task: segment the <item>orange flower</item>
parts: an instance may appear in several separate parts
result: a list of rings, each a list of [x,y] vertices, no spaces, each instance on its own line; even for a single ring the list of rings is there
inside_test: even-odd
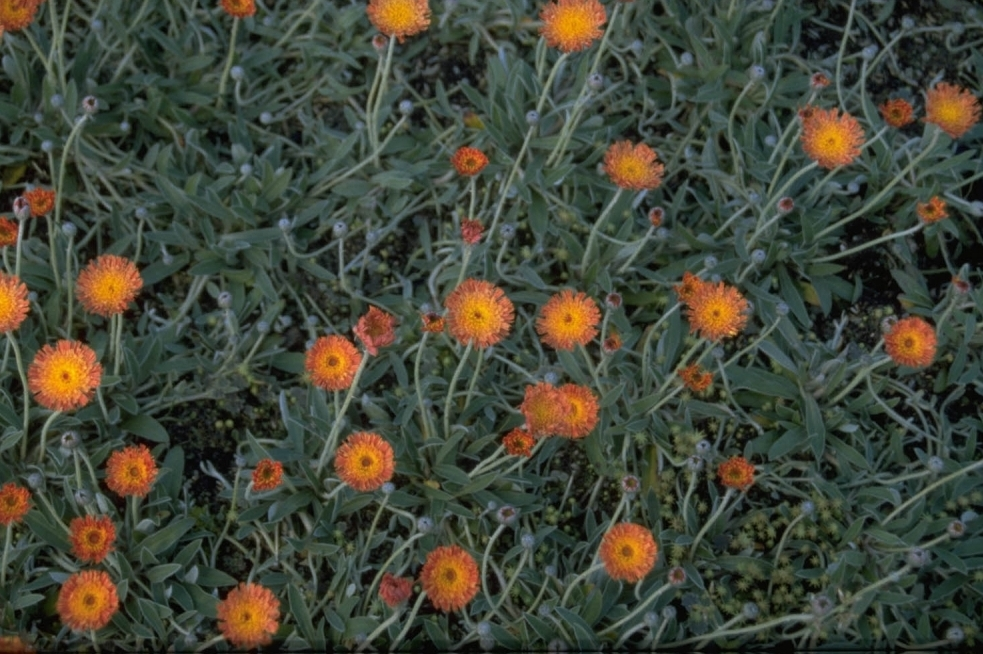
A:
[[[914,121],[913,108],[910,103],[903,99],[891,99],[878,107],[879,110],[886,123],[892,127],[900,128]]]
[[[129,303],[133,301],[143,286],[143,282],[135,264],[126,258],[111,254],[101,256],[90,262],[80,271],[76,284],[77,296],[83,307],[91,313],[105,317],[123,313]]]
[[[23,519],[30,508],[30,492],[28,489],[11,482],[4,484],[0,491],[0,525],[8,526]]]
[[[712,382],[712,373],[707,371],[697,364],[693,364],[677,370],[677,374],[689,390],[696,392],[702,392],[708,389]]]
[[[813,107],[802,119],[802,127],[801,140],[803,148],[807,155],[822,167],[830,169],[852,163],[860,154],[860,147],[864,141],[864,132],[857,120],[845,112],[840,117],[838,108],[826,110]]]
[[[264,458],[259,461],[252,473],[251,477],[253,490],[258,492],[272,490],[276,488],[282,483],[283,467],[281,463],[268,458]]]
[[[107,462],[106,485],[118,495],[143,497],[148,494],[158,474],[158,467],[149,449],[144,445],[126,447],[111,454]]]
[[[0,0],[0,35],[4,31],[15,31],[22,30],[33,22],[37,10],[42,0]]]
[[[23,196],[28,203],[32,217],[38,217],[43,216],[48,213],[54,208],[55,200],[55,191],[46,189],[36,188],[24,193]]]
[[[394,316],[375,307],[371,306],[366,314],[359,319],[353,330],[356,336],[362,343],[369,354],[376,357],[379,348],[392,344],[395,340],[395,328],[396,320]]]
[[[599,407],[597,398],[589,388],[574,384],[565,384],[557,389],[562,402],[560,419],[555,429],[557,435],[568,438],[575,439],[585,438],[597,425]]]
[[[642,580],[654,566],[658,557],[658,547],[650,530],[641,525],[632,523],[620,523],[612,527],[603,537],[599,550],[599,556],[608,574],[614,579],[634,583]]]
[[[348,339],[338,335],[320,336],[307,352],[305,358],[305,369],[314,385],[325,390],[334,391],[347,389],[353,382],[355,374],[362,360],[362,355]]]
[[[355,432],[338,449],[335,456],[335,467],[339,478],[354,489],[361,492],[374,491],[391,479],[394,473],[394,454],[391,445],[374,432]]]
[[[254,0],[220,0],[221,7],[230,15],[236,18],[244,18],[252,16],[256,13],[256,6]]]
[[[926,321],[919,317],[906,317],[893,324],[884,336],[885,348],[889,356],[895,363],[915,368],[926,367],[932,363],[936,354],[937,340],[934,328]]]
[[[927,203],[916,203],[916,213],[921,220],[928,224],[937,222],[949,216],[946,210],[946,202],[937,196],[933,196]]]
[[[488,164],[488,158],[481,150],[472,147],[464,146],[457,149],[457,150],[451,158],[451,162],[456,171],[463,176],[474,176],[481,172]]]
[[[603,340],[601,348],[604,353],[610,355],[621,349],[623,343],[620,334],[612,329],[611,333]]]
[[[480,241],[483,231],[483,227],[480,221],[469,219],[461,219],[461,237],[465,244],[470,245],[475,245]]]
[[[753,485],[755,469],[743,456],[733,456],[720,464],[717,473],[722,484],[727,487],[743,491],[747,490]]]
[[[0,636],[0,653],[5,654],[32,654],[36,651],[31,645],[19,636],[13,635]],[[0,35],[1,37],[4,29],[0,26]]]
[[[62,339],[54,345],[45,345],[36,355],[27,372],[29,388],[38,403],[45,408],[58,411],[69,411],[86,405],[93,397],[101,381],[102,367],[98,362],[94,351],[83,343]]]
[[[523,456],[527,457],[531,456],[532,448],[535,443],[535,439],[527,432],[521,429],[517,428],[511,431],[503,437],[503,446],[508,454],[514,456]]]
[[[445,321],[443,317],[436,313],[432,312],[428,312],[421,315],[421,319],[423,323],[422,330],[427,333],[442,333],[445,325]]]
[[[979,100],[962,87],[944,82],[941,82],[927,92],[926,107],[926,115],[923,119],[924,122],[936,125],[952,138],[957,139],[963,135],[981,119],[981,108]]]
[[[657,159],[657,155],[650,147],[643,143],[634,145],[628,140],[617,142],[609,146],[605,153],[603,168],[614,184],[620,188],[627,190],[638,191],[649,189],[655,189],[660,186],[664,172],[664,167]]]
[[[557,0],[543,7],[539,15],[543,23],[539,32],[544,38],[548,46],[557,48],[566,53],[585,50],[604,34],[601,28],[606,23],[606,11],[598,0]]]
[[[405,41],[405,37],[414,35],[424,31],[430,26],[430,11],[427,0],[370,0],[366,11],[370,21],[379,32],[391,37],[395,36],[401,44]]]
[[[691,333],[699,330],[702,337],[708,340],[718,340],[722,338],[736,336],[745,326],[748,319],[749,304],[736,288],[720,283],[703,283],[700,289],[689,301],[687,311]]]
[[[477,593],[479,588],[478,566],[474,558],[459,545],[439,547],[429,553],[420,574],[422,587],[438,610],[449,612],[462,609]]]
[[[84,570],[70,576],[61,586],[57,600],[57,611],[63,623],[74,631],[79,632],[99,629],[107,625],[118,609],[119,602],[116,587],[107,573],[101,570]]]
[[[280,602],[269,588],[253,583],[240,583],[238,587],[230,591],[226,598],[219,602],[216,609],[219,631],[235,648],[244,650],[256,648],[270,643],[279,626],[280,610]]]
[[[412,595],[413,583],[413,578],[397,577],[386,571],[381,580],[379,590],[379,596],[390,608],[394,608],[408,599]]]
[[[675,285],[674,289],[677,294],[680,302],[688,304],[707,283],[688,271],[684,272],[681,284]]]
[[[17,329],[26,317],[29,309],[27,286],[16,276],[6,274],[0,270],[0,333],[6,333]]]
[[[116,537],[116,529],[111,519],[106,516],[86,516],[73,518],[70,524],[71,551],[74,556],[83,562],[97,564],[102,562],[113,548],[113,543]]]
[[[544,436],[554,433],[561,419],[562,401],[557,388],[543,381],[534,385],[526,385],[523,401],[518,410],[524,415],[528,432],[535,436]]]
[[[18,234],[18,225],[13,221],[6,217],[0,217],[0,247],[14,246],[17,242]]]
[[[500,288],[485,280],[467,279],[451,292],[445,302],[448,312],[449,331],[460,343],[472,342],[475,347],[482,348],[491,346],[502,340],[508,333],[514,318],[514,308],[512,303]]]
[[[565,289],[552,296],[542,308],[536,323],[536,330],[544,343],[558,350],[572,350],[576,344],[586,345],[598,334],[597,325],[602,317],[595,301],[589,298],[585,293]]]

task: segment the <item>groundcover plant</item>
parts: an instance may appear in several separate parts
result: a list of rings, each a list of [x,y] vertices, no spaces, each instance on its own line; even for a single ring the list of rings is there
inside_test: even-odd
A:
[[[501,649],[749,647],[753,644],[971,647],[983,616],[981,294],[983,11],[970,2],[911,3],[865,0],[500,0],[220,0],[0,0],[0,248],[0,650]]]

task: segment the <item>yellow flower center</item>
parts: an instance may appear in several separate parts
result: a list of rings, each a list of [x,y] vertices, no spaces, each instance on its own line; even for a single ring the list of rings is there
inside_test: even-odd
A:
[[[411,28],[415,26],[417,13],[413,2],[406,0],[392,0],[380,7],[379,14],[379,21],[387,25],[394,33],[400,31]]]

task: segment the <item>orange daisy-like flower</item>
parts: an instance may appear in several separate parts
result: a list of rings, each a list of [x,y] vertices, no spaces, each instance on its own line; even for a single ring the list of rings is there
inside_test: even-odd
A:
[[[924,122],[936,125],[952,138],[956,139],[962,136],[980,120],[981,114],[981,108],[979,100],[962,87],[944,82],[941,82],[927,92],[926,107],[926,115],[923,119]]]
[[[699,364],[693,364],[677,370],[677,374],[687,388],[695,392],[699,393],[708,389],[712,382],[712,373],[704,369]]]
[[[361,492],[374,491],[391,479],[394,473],[394,454],[392,446],[375,432],[355,432],[338,449],[335,456],[335,467],[339,478],[354,489]]]
[[[391,573],[385,572],[380,582],[379,596],[390,608],[394,608],[408,599],[412,595],[413,583],[413,578],[397,577]]]
[[[422,326],[422,330],[427,333],[433,333],[438,334],[443,332],[445,325],[445,319],[437,313],[431,312],[421,314]]]
[[[508,333],[514,318],[514,308],[512,303],[500,288],[485,280],[467,279],[451,292],[445,302],[448,312],[449,332],[460,342],[466,344],[470,342],[479,348],[489,347],[501,341]]]
[[[30,490],[11,482],[5,484],[0,490],[0,525],[7,526],[22,520],[30,508]]]
[[[608,574],[614,579],[634,583],[642,580],[653,569],[658,557],[658,547],[650,530],[641,525],[632,523],[620,523],[612,527],[603,537],[599,550],[599,556]]]
[[[483,231],[483,227],[480,221],[469,219],[462,219],[461,224],[461,237],[465,244],[470,245],[475,245],[480,241]]]
[[[860,147],[864,142],[864,133],[858,121],[847,113],[840,114],[838,109],[828,109],[812,108],[802,120],[801,140],[803,148],[807,155],[822,167],[829,169],[850,164],[860,155]]]
[[[6,217],[0,217],[0,247],[12,246],[16,245],[18,236],[18,225],[13,221]]]
[[[395,36],[402,44],[407,36],[412,36],[426,30],[430,23],[430,11],[427,0],[370,0],[367,9],[367,13],[371,23],[380,32],[391,37]]]
[[[522,456],[529,457],[532,453],[532,448],[535,443],[535,439],[526,431],[521,429],[516,428],[504,436],[502,442],[505,449],[508,454],[514,456]]]
[[[597,325],[600,321],[601,317],[597,303],[582,292],[566,289],[552,296],[542,308],[536,322],[536,329],[544,343],[558,350],[572,350],[576,344],[587,345],[598,333]]]
[[[69,526],[72,554],[81,561],[96,564],[101,563],[112,550],[116,535],[116,529],[111,519],[106,516],[86,516],[73,518]]]
[[[79,274],[76,284],[77,295],[82,306],[91,313],[105,317],[123,313],[129,303],[133,301],[143,286],[143,281],[135,264],[126,258],[111,254],[100,256],[86,265]]]
[[[313,384],[318,387],[330,391],[346,390],[352,384],[356,372],[362,360],[362,355],[348,339],[338,335],[320,336],[305,355],[305,368]]]
[[[420,574],[422,587],[438,610],[448,612],[460,610],[475,596],[479,588],[478,566],[473,556],[458,545],[439,547],[429,553]]]
[[[126,447],[111,454],[107,462],[106,484],[109,488],[120,496],[134,496],[143,497],[148,494],[158,474],[158,467],[149,449],[144,445]]]
[[[480,173],[488,164],[488,157],[480,150],[476,148],[467,146],[459,147],[451,158],[451,162],[456,171],[463,176],[474,176]]]
[[[15,275],[8,275],[0,270],[0,333],[6,333],[17,329],[26,317],[29,309],[28,292],[26,285]]]
[[[251,476],[253,490],[260,492],[276,489],[282,482],[283,470],[283,464],[268,458],[264,458],[258,462]]]
[[[24,193],[23,196],[28,203],[32,217],[38,217],[43,216],[50,212],[54,207],[55,201],[55,191],[47,189],[36,188]]]
[[[697,276],[688,271],[686,271],[680,284],[674,286],[674,289],[681,303],[689,303],[707,283],[702,280]]]
[[[913,110],[912,105],[903,99],[891,99],[878,107],[879,111],[887,124],[892,127],[899,128],[903,127],[914,121]]]
[[[99,629],[107,625],[118,609],[119,602],[116,587],[108,573],[101,570],[84,570],[70,576],[62,585],[57,598],[57,611],[63,623],[74,631],[79,632]]]
[[[252,16],[256,13],[256,6],[254,0],[220,0],[221,7],[228,14],[236,18],[244,18]]]
[[[743,456],[734,456],[719,464],[717,474],[722,484],[727,487],[743,491],[747,490],[753,485],[755,469]]]
[[[548,46],[557,48],[566,53],[584,50],[590,47],[595,41],[603,36],[602,26],[606,23],[606,11],[598,0],[557,0],[544,6],[539,14],[543,24],[540,29],[540,33],[544,38]]]
[[[256,648],[270,643],[279,626],[280,610],[280,602],[269,588],[253,583],[240,583],[238,587],[230,591],[226,598],[219,602],[216,609],[219,631],[235,648],[244,650]]]
[[[0,654],[32,654],[36,651],[30,644],[19,636],[13,635],[0,636]],[[0,35],[1,37],[4,29],[0,28]]]
[[[102,367],[98,362],[94,351],[83,343],[62,339],[54,345],[45,345],[36,355],[28,370],[28,386],[38,404],[50,410],[67,411],[85,406],[93,397],[101,381]]]
[[[557,435],[568,438],[577,439],[586,437],[597,425],[599,408],[598,400],[592,391],[587,387],[574,384],[565,384],[557,389],[561,399],[562,412],[556,428]]]
[[[658,162],[656,152],[644,143],[634,144],[626,140],[617,142],[609,146],[605,153],[603,166],[605,172],[618,187],[627,190],[638,191],[658,188],[661,183],[664,172],[664,166]]]
[[[700,331],[702,337],[708,340],[718,340],[723,338],[736,336],[747,325],[749,304],[736,288],[720,283],[702,283],[700,290],[688,301],[687,316],[690,322],[690,332]]]
[[[0,35],[5,30],[10,32],[21,30],[31,24],[34,19],[41,0],[0,0]]]
[[[534,436],[544,436],[554,433],[562,417],[562,399],[557,388],[550,384],[543,382],[532,385],[526,385],[524,397],[519,409],[525,418],[527,431]]]
[[[356,336],[363,344],[371,356],[377,356],[379,348],[392,344],[395,340],[395,330],[396,320],[394,316],[375,307],[371,306],[366,314],[359,319],[353,330]]]
[[[946,202],[937,196],[933,196],[927,203],[916,203],[916,213],[921,220],[928,224],[934,223],[942,220],[949,215],[946,210]]]
[[[937,340],[934,328],[922,318],[913,316],[902,319],[893,324],[884,336],[885,348],[889,356],[895,363],[915,368],[926,367],[932,363],[936,354]]]

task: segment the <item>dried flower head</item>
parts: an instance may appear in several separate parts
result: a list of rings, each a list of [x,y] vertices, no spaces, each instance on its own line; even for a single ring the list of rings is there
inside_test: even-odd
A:
[[[557,388],[561,402],[561,411],[559,421],[555,427],[556,434],[563,437],[574,439],[584,438],[594,429],[598,421],[599,403],[596,397],[589,387],[573,384],[566,384]]]
[[[422,326],[422,331],[429,333],[433,333],[438,334],[443,332],[445,325],[445,318],[434,312],[429,312],[421,314]]]
[[[860,148],[864,142],[864,133],[858,121],[845,111],[841,116],[838,109],[829,109],[811,108],[807,116],[802,118],[802,132],[800,137],[803,148],[807,155],[822,167],[829,169],[850,164],[860,155]]]
[[[79,301],[88,312],[105,317],[123,313],[129,303],[133,301],[143,286],[143,281],[134,262],[120,256],[108,254],[89,262],[80,272],[76,284],[76,290]]]
[[[378,349],[390,345],[395,341],[395,330],[396,320],[394,316],[372,305],[366,314],[359,318],[353,330],[355,335],[362,343],[369,354],[373,356],[378,355]]]
[[[19,31],[30,25],[34,20],[37,10],[41,3],[41,0],[0,0],[0,35],[5,31]]]
[[[743,456],[733,456],[728,459],[719,465],[717,473],[721,483],[726,487],[744,491],[748,490],[753,485],[755,472],[754,466],[747,461]]]
[[[712,383],[712,373],[704,369],[697,363],[678,369],[677,374],[687,388],[694,392],[701,393],[709,388]]]
[[[107,516],[88,516],[72,518],[69,528],[72,554],[82,562],[96,564],[101,563],[112,550],[116,535],[116,529],[111,519]]]
[[[93,397],[102,377],[102,367],[98,362],[94,351],[83,343],[62,339],[54,345],[45,345],[36,355],[28,370],[28,386],[38,404],[48,409],[58,411],[69,411],[86,405]]]
[[[219,632],[237,649],[252,649],[272,642],[272,637],[279,627],[280,603],[271,590],[255,583],[240,583],[238,587],[230,591],[226,598],[219,602],[216,609]]]
[[[220,4],[223,10],[228,14],[236,18],[244,18],[252,16],[256,13],[256,9],[255,0],[220,0]]]
[[[896,321],[884,335],[885,348],[889,356],[895,363],[915,368],[928,367],[934,359],[936,353],[937,339],[934,328],[926,321],[920,317],[912,316]]]
[[[0,217],[0,247],[14,246],[17,242],[18,234],[18,226],[15,222],[4,216],[5,217]]]
[[[952,138],[956,139],[962,136],[980,120],[981,114],[981,108],[979,100],[962,87],[944,82],[941,82],[927,92],[925,122],[936,125]]]
[[[28,293],[26,285],[15,275],[10,275],[0,271],[0,333],[7,333],[17,329],[25,319],[29,310]]]
[[[793,198],[786,196],[780,198],[777,204],[777,208],[779,212],[783,214],[787,214],[794,210],[795,206],[795,203]]]
[[[158,467],[149,449],[144,445],[126,447],[111,454],[107,462],[106,485],[118,495],[143,497],[148,494],[158,474]]]
[[[488,157],[480,150],[475,147],[464,146],[457,149],[451,159],[451,164],[460,175],[465,176],[474,176],[480,173],[488,164]]]
[[[605,354],[610,355],[620,350],[623,344],[622,339],[619,333],[612,329],[608,336],[602,341],[601,349]]]
[[[708,284],[695,275],[688,271],[685,271],[681,283],[673,287],[681,303],[687,304],[692,301],[701,289]]]
[[[810,85],[813,90],[819,90],[828,86],[831,82],[827,75],[821,72],[812,73],[810,80]]]
[[[528,432],[534,436],[546,436],[554,433],[562,416],[562,399],[557,388],[551,384],[540,382],[534,385],[526,385],[523,401],[519,407],[519,411],[523,414]]]
[[[536,330],[544,343],[558,350],[572,350],[577,344],[585,346],[598,334],[597,324],[600,322],[601,316],[597,303],[583,292],[565,289],[552,296],[541,309],[535,325]]]
[[[430,10],[427,0],[370,0],[366,10],[370,21],[377,30],[385,35],[397,38],[399,42],[403,43],[406,37],[415,35],[428,29],[430,22]]]
[[[251,478],[253,490],[259,492],[276,489],[282,483],[283,471],[283,467],[282,463],[268,458],[264,458],[257,462],[256,468],[252,472]]]
[[[361,493],[376,490],[392,478],[394,471],[394,453],[391,445],[378,434],[371,432],[355,432],[337,449],[335,456],[335,468],[339,479]]]
[[[927,224],[935,223],[944,219],[949,215],[946,210],[946,202],[937,196],[933,196],[927,203],[916,203],[916,213],[920,220]]]
[[[451,292],[445,300],[447,310],[449,332],[463,344],[471,343],[478,348],[486,348],[499,342],[507,335],[514,318],[514,308],[512,303],[500,288],[485,280],[467,279]]]
[[[421,584],[434,606],[440,611],[449,612],[460,610],[477,594],[479,587],[478,567],[474,557],[458,545],[438,547],[429,553],[420,574]]]
[[[513,456],[523,456],[527,457],[531,456],[535,440],[530,433],[522,429],[516,428],[511,431],[503,437],[502,443],[507,453]]]
[[[602,538],[599,555],[606,571],[614,579],[634,583],[640,581],[649,573],[656,563],[658,555],[658,547],[650,530],[641,525],[632,523],[619,523],[611,528]]]
[[[23,519],[30,508],[30,491],[26,488],[12,482],[9,482],[4,484],[0,491],[0,525],[8,526]]]
[[[99,629],[107,625],[118,609],[119,602],[116,587],[111,578],[104,570],[84,570],[68,577],[59,590],[56,607],[62,622],[74,631],[79,632]]]
[[[887,124],[892,127],[899,128],[903,127],[914,121],[913,108],[911,104],[903,99],[890,99],[878,107],[879,111]]]
[[[362,355],[351,341],[339,335],[320,336],[305,355],[305,369],[311,381],[315,386],[330,391],[337,391],[347,389],[353,382],[356,373],[362,360]]]
[[[661,207],[654,207],[648,212],[648,217],[650,224],[653,228],[658,228],[662,225],[665,213],[664,209]]]
[[[690,322],[690,333],[699,331],[701,336],[708,340],[719,340],[726,337],[734,337],[742,331],[747,323],[749,306],[747,301],[736,288],[718,282],[717,284],[703,282],[697,293],[688,301],[687,316]]]
[[[543,24],[539,30],[548,46],[557,48],[566,53],[584,50],[603,35],[602,27],[606,21],[605,9],[598,0],[557,0],[544,6],[539,14]]]
[[[379,596],[390,608],[394,608],[407,600],[411,597],[413,588],[413,578],[398,577],[386,571],[381,579],[379,589]]]
[[[480,221],[471,219],[461,219],[461,237],[464,243],[472,246],[477,244],[480,240],[483,233],[483,226]]]
[[[29,205],[30,211],[32,217],[40,217],[45,215],[51,211],[54,207],[55,201],[55,191],[47,189],[36,188],[24,193],[23,196]]]
[[[32,647],[30,643],[18,635],[4,635],[0,637],[0,653],[5,654],[34,654],[36,650]],[[0,37],[2,37],[3,29],[4,28],[0,27]]]
[[[617,142],[608,147],[605,153],[603,166],[605,172],[617,187],[627,190],[638,191],[659,188],[664,174],[664,166],[658,162],[657,154],[650,147],[643,143],[634,145],[628,140]]]

